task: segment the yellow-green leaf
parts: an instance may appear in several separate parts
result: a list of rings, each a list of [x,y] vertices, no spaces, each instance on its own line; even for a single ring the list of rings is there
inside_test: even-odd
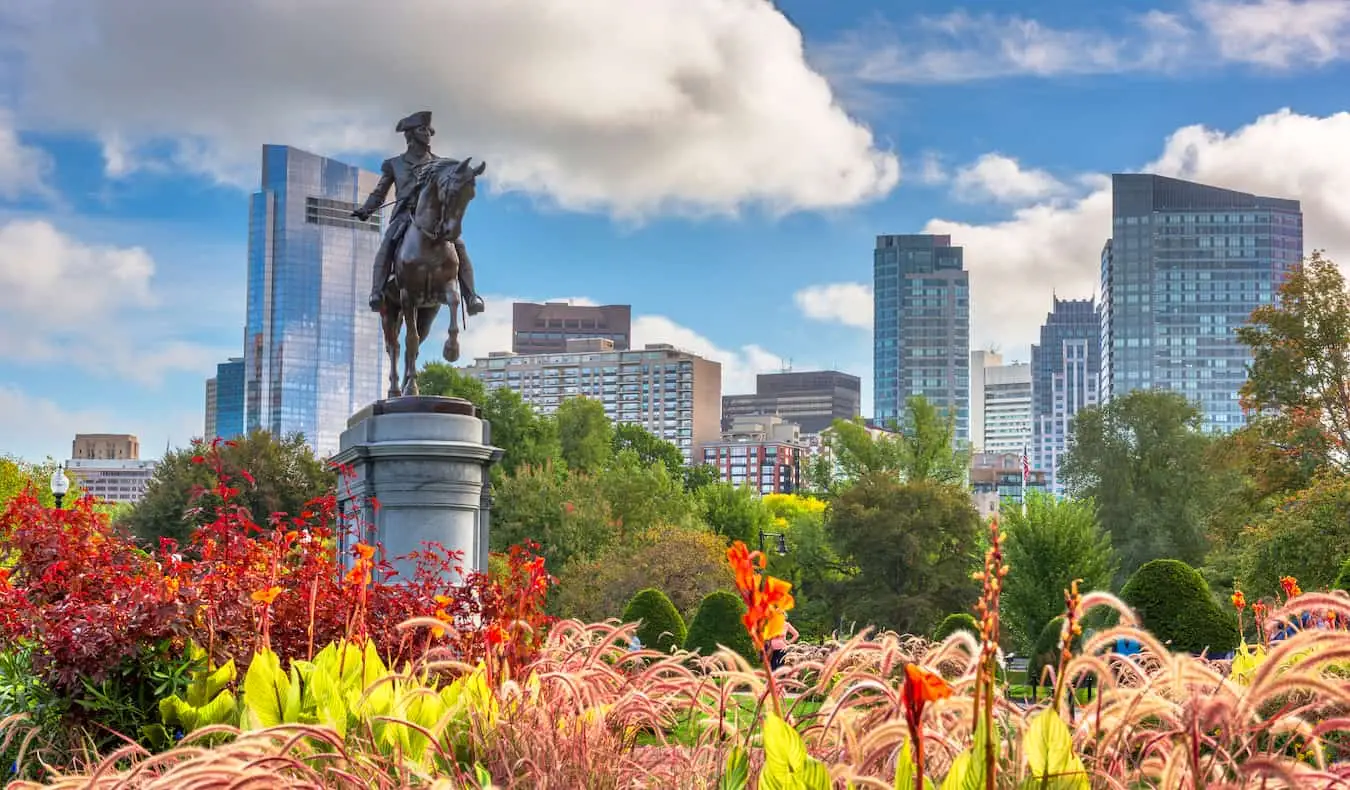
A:
[[[257,652],[250,663],[243,685],[243,702],[246,712],[242,725],[247,729],[260,729],[276,726],[283,723],[287,697],[290,691],[290,683],[287,674],[281,670],[279,659],[272,650],[264,648]]]
[[[745,790],[749,781],[749,766],[748,755],[744,748],[735,745],[728,754],[723,774],[719,782],[718,790]]]
[[[799,733],[795,729],[774,714],[768,713],[763,724],[763,735],[765,755],[765,763],[760,775],[758,785],[759,790],[832,790],[832,782],[828,771],[823,764],[809,755]]]
[[[1067,725],[1054,708],[1045,708],[1033,716],[1023,737],[1023,749],[1031,775],[1028,785],[1043,790],[1089,790],[1090,785],[1084,765],[1074,750],[1072,735]]]
[[[915,780],[915,765],[910,741],[906,739],[897,758],[894,790],[914,790]],[[930,788],[934,787],[930,778],[924,777],[924,788]]]

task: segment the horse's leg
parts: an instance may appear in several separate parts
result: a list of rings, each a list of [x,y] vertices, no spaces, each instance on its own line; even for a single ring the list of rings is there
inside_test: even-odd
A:
[[[408,306],[403,312],[405,329],[404,338],[405,345],[403,386],[402,391],[405,396],[414,396],[419,394],[416,378],[418,354],[420,339],[417,329],[417,320],[418,310],[410,305],[414,304],[407,289],[401,291],[401,303]]]
[[[398,357],[400,352],[399,337],[399,328],[401,321],[400,309],[386,301],[385,311],[381,316],[385,340],[386,350],[390,364],[388,398],[396,398],[402,394],[399,379]]]
[[[448,244],[448,252],[450,273],[447,279],[446,296],[450,314],[450,318],[448,336],[443,347],[443,358],[449,362],[456,362],[460,356],[459,337],[460,305],[460,297],[458,285],[458,257],[453,246]]]

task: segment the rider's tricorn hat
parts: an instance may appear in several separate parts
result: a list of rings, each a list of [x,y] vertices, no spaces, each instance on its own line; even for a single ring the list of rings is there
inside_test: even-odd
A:
[[[421,127],[427,127],[429,130],[431,126],[432,115],[432,111],[419,111],[399,121],[396,127],[396,132],[404,132]]]

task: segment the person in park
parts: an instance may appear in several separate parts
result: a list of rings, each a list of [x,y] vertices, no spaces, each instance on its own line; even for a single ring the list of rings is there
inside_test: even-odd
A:
[[[775,671],[782,666],[787,650],[787,646],[799,639],[799,633],[791,623],[784,617],[775,624],[775,619],[771,618],[765,628],[765,643],[770,652],[770,671]]]

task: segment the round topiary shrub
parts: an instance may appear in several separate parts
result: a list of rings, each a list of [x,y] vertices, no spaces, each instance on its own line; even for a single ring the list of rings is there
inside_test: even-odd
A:
[[[686,626],[670,599],[660,589],[648,588],[637,592],[623,612],[622,619],[625,623],[638,622],[639,626],[636,633],[644,648],[651,649],[666,653],[683,644],[686,637]]]
[[[1216,602],[1206,582],[1197,570],[1179,560],[1159,559],[1145,564],[1133,574],[1122,589],[1119,597],[1137,613],[1144,628],[1173,650],[1194,653],[1206,652],[1210,656],[1226,653],[1235,648],[1238,642],[1237,619]]]
[[[752,663],[760,659],[741,619],[747,610],[746,605],[738,595],[727,591],[716,591],[703,598],[690,625],[684,643],[684,649],[697,652],[704,656],[712,655],[720,645],[731,649]]]
[[[1045,625],[1034,643],[1031,654],[1028,658],[1026,677],[1026,685],[1034,689],[1039,688],[1046,679],[1043,676],[1046,666],[1058,670],[1060,655],[1059,642],[1065,618],[1061,615],[1054,618]],[[1080,647],[1081,637],[1075,639],[1072,647],[1076,649]]]
[[[970,613],[954,613],[943,619],[935,631],[933,637],[934,641],[942,642],[954,633],[963,630],[968,632],[979,640],[981,633],[979,624]]]

